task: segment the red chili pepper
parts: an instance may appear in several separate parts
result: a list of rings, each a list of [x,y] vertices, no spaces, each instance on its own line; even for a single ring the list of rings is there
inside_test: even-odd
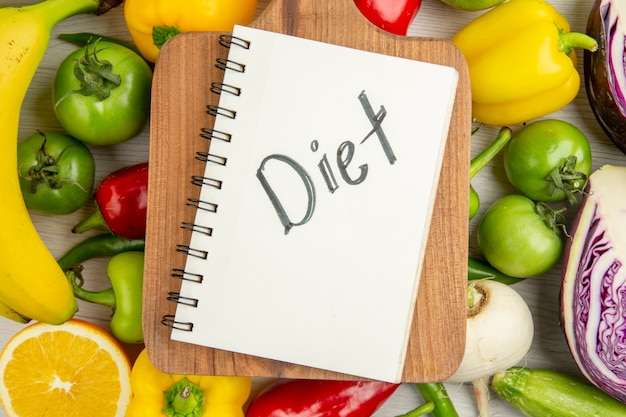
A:
[[[357,7],[364,16],[372,23],[378,27],[388,32],[399,35],[405,36],[409,26],[415,17],[421,6],[421,0],[354,0]]]
[[[294,380],[281,379],[262,391],[251,403],[246,413],[246,417],[369,417],[390,397],[399,386],[399,384],[375,381],[350,381],[294,379]]]
[[[72,233],[81,233],[97,227],[104,227],[114,234],[131,239],[137,239],[145,237],[146,223],[148,172],[148,163],[145,162],[123,168],[110,174],[101,181],[95,193],[96,209],[93,213],[72,228]]]

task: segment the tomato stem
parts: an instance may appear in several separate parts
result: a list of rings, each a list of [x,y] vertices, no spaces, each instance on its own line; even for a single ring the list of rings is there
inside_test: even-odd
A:
[[[567,199],[570,204],[573,205],[577,204],[576,193],[582,193],[587,182],[588,176],[584,173],[576,170],[577,157],[573,154],[559,166],[554,168],[549,174],[547,179],[549,183],[547,192],[551,195],[555,195],[560,191],[565,193]]]
[[[546,225],[551,229],[558,235],[564,234],[565,236],[569,236],[565,224],[565,213],[567,210],[566,206],[559,209],[555,209],[551,208],[548,204],[541,202],[537,202],[535,205],[535,209]]]
[[[110,61],[98,59],[97,54],[98,50],[97,45],[100,38],[98,38],[92,43],[88,43],[85,47],[85,55],[75,63],[74,74],[80,82],[81,88],[69,93],[78,93],[85,96],[95,95],[99,100],[103,100],[109,97],[112,90],[121,85],[121,79],[120,75],[113,72],[113,66]],[[93,51],[90,52],[90,45],[93,45]]]

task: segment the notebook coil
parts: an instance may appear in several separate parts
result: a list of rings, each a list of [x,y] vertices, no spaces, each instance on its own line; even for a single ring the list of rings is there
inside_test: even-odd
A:
[[[197,307],[198,305],[198,299],[189,297],[181,296],[180,293],[176,292],[169,292],[167,298],[168,301],[171,301],[180,304],[182,304],[193,307]]]
[[[208,255],[208,252],[204,250],[196,249],[189,247],[191,246],[185,245],[177,245],[176,247],[176,251],[184,254],[189,256],[193,256],[202,259],[207,259]]]
[[[188,231],[199,233],[201,233],[207,236],[212,236],[213,232],[213,228],[207,226],[199,225],[194,223],[188,222],[184,222],[181,224],[181,228]]]
[[[198,283],[202,283],[204,278],[203,274],[190,273],[182,269],[173,269],[171,275],[172,278],[177,279],[189,281]]]
[[[193,323],[189,322],[176,321],[174,315],[164,315],[160,323],[170,328],[183,331],[193,331]]]
[[[204,276],[199,273],[187,271],[181,268],[173,268],[170,273],[170,278],[202,285]],[[240,87],[222,82],[215,81],[210,84],[210,92],[219,95],[226,94],[237,97],[241,96],[242,91]],[[212,127],[202,127],[199,136],[210,141],[215,140],[230,143],[233,138],[229,132],[217,130]],[[206,113],[213,118],[224,117],[232,120],[236,119],[237,110],[209,103],[206,107]],[[221,190],[223,183],[221,179],[202,175],[192,175],[190,180],[193,185],[201,187],[210,187],[216,190]],[[244,74],[246,68],[245,64],[226,58],[216,58],[214,66],[223,71],[233,71]],[[245,49],[250,49],[251,42],[235,36],[224,34],[219,37],[219,44],[227,49],[234,46]],[[193,322],[176,321],[175,315],[164,315],[161,321],[163,325],[177,330],[193,332]],[[228,161],[227,157],[206,151],[197,151],[195,158],[206,164],[210,163],[225,166]],[[212,227],[193,222],[183,221],[179,227],[186,231],[211,237],[214,231]],[[186,200],[186,205],[205,212],[216,213],[218,208],[218,204],[200,199],[191,197]],[[177,244],[175,250],[187,256],[204,260],[208,259],[209,254],[207,250],[193,248],[189,245]],[[198,299],[181,296],[179,292],[168,292],[167,300],[182,305],[195,308],[198,304]]]
[[[200,136],[205,139],[211,140],[216,139],[221,140],[226,142],[230,142],[231,140],[232,135],[228,133],[220,131],[210,128],[202,128],[201,131]]]

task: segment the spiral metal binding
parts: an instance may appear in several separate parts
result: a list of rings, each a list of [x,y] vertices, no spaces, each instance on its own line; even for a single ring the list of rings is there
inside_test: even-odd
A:
[[[219,38],[219,44],[224,47],[229,48],[234,45],[241,47],[245,49],[250,49],[251,43],[250,41],[234,36],[231,34],[222,34]]]
[[[189,322],[176,321],[174,315],[166,315],[162,317],[161,324],[170,328],[183,331],[193,331],[193,323]]]
[[[219,45],[228,48],[235,46],[246,49],[250,49],[251,45],[250,41],[232,35],[224,34],[219,37]],[[202,274],[190,272],[179,268],[173,268],[171,272],[171,278],[201,284],[204,278]],[[168,314],[163,316],[161,322],[164,326],[183,331],[193,331],[194,324],[190,322],[176,321],[175,315]],[[221,82],[212,82],[209,89],[212,93],[220,95],[225,93],[239,97],[242,92],[241,88]],[[191,184],[202,187],[207,186],[221,191],[223,184],[222,180],[201,175],[192,175]],[[221,131],[206,127],[201,129],[200,137],[209,140],[217,139],[228,143],[232,141],[232,134]],[[215,64],[220,70],[244,73],[246,68],[244,64],[225,58],[217,58]],[[235,110],[215,105],[207,105],[206,113],[213,117],[225,117],[234,120],[238,114]],[[186,255],[204,260],[208,259],[209,252],[205,250],[193,248],[188,245],[178,244],[175,251]],[[206,163],[211,163],[225,166],[227,162],[226,157],[199,150],[196,154],[196,159]],[[214,203],[195,198],[187,198],[186,205],[191,206],[196,209],[216,213],[219,206]],[[213,235],[213,227],[183,221],[180,226],[184,230],[202,234],[209,237]],[[179,292],[169,292],[166,300],[194,308],[198,306],[198,299],[194,298],[181,296]]]
[[[172,278],[188,281],[199,283],[203,283],[204,276],[201,274],[190,273],[182,269],[173,269],[171,275]]]
[[[214,105],[207,105],[207,113],[212,116],[216,117],[221,116],[226,117],[231,119],[235,119],[236,117],[236,111],[234,110]]]
[[[235,61],[224,58],[217,58],[215,66],[219,69],[224,71],[229,70],[235,71],[240,73],[244,73],[246,68],[245,64],[242,64]]]
[[[217,155],[212,154],[208,152],[196,152],[196,159],[197,159],[203,162],[209,162],[225,166],[227,162],[227,158]]]
[[[241,88],[220,82],[212,82],[211,84],[210,91],[216,94],[227,93],[237,96],[241,96]]]
[[[201,210],[209,212],[216,213],[218,208],[218,204],[203,200],[194,198],[188,198],[187,201],[187,205],[195,208]]]
[[[186,245],[176,245],[176,250],[181,253],[183,253],[189,256],[191,256],[202,259],[207,259],[208,255],[208,251],[199,249],[191,248],[190,246]]]
[[[191,177],[191,183],[197,186],[209,186],[214,188],[221,189],[222,185],[222,181],[217,179],[201,176],[200,176],[195,175]]]
[[[179,294],[181,293],[175,292],[169,292],[167,298],[168,301],[176,302],[176,303],[185,305],[193,307],[197,307],[198,305],[198,299],[189,297],[186,297]]]
[[[230,142],[232,137],[233,136],[229,133],[224,132],[215,130],[215,129],[205,127],[201,129],[201,131],[200,136],[205,139],[211,140],[216,139],[221,140],[226,142]]]
[[[194,232],[203,234],[207,236],[212,236],[213,232],[213,228],[207,226],[199,225],[194,223],[188,222],[182,222],[181,227],[182,229]]]

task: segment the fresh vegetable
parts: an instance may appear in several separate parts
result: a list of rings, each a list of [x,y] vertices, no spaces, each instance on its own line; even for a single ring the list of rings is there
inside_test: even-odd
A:
[[[502,127],[499,131],[497,136],[491,144],[471,160],[470,167],[470,180],[490,161],[503,149],[510,140],[512,136],[512,132],[510,128],[506,127]],[[477,213],[480,207],[480,200],[478,195],[474,188],[470,185],[470,200],[469,219],[471,220]]]
[[[124,15],[127,26],[133,40],[144,57],[151,62],[155,62],[163,44],[172,37],[181,32],[230,32],[235,24],[242,25],[248,25],[252,20],[256,11],[257,0],[240,0],[236,2],[229,0],[193,0],[182,3],[174,0],[124,0]]]
[[[82,300],[109,307],[114,310],[110,321],[111,331],[117,340],[126,343],[143,343],[142,318],[142,297],[144,253],[136,251],[118,253],[108,261],[107,271],[111,284],[110,288],[99,291],[90,291],[83,288],[84,281],[82,277],[80,265],[69,269],[67,273],[76,297]]]
[[[126,417],[190,416],[197,417],[244,417],[243,407],[249,397],[251,389],[251,379],[243,376],[212,376],[168,374],[160,371],[151,363],[145,348],[139,354],[133,366],[131,373],[131,384],[133,396],[126,412]]]
[[[455,8],[466,11],[475,11],[484,10],[496,6],[505,0],[441,0],[443,3]]]
[[[626,6],[622,0],[595,0],[589,13],[586,30],[588,34],[598,40],[599,47],[597,52],[593,53],[584,52],[584,68],[586,92],[592,110],[598,122],[607,135],[622,152],[626,153],[626,51],[624,46],[626,38]]]
[[[446,382],[469,382],[473,384],[481,416],[488,416],[488,380],[494,374],[515,365],[525,357],[533,341],[534,324],[530,309],[520,294],[508,285],[492,280],[479,280],[468,283],[466,344],[463,358],[459,368]]]
[[[256,397],[249,406],[245,417],[283,417],[289,415],[303,417],[312,417],[322,415],[326,417],[370,417],[395,391],[400,385],[386,382],[374,381],[356,381],[288,379],[283,379],[271,384]]]
[[[569,22],[552,6],[544,0],[509,0],[478,16],[454,35],[451,39],[459,48],[466,58],[470,76],[473,115],[477,121],[492,125],[510,125],[529,121],[560,109],[575,99],[580,87],[580,76],[576,69],[573,48],[582,48],[594,51],[597,47],[597,42],[586,34],[570,32]]]
[[[376,26],[384,30],[393,34],[406,36],[408,28],[418,12],[421,6],[421,0],[403,0],[391,2],[387,0],[354,0],[354,2],[361,13],[364,17]]]
[[[3,258],[0,268],[0,299],[12,309],[24,316],[42,322],[57,324],[64,322],[73,316],[77,309],[76,301],[63,272],[39,235],[32,222],[22,196],[18,178],[17,154],[18,134],[21,106],[32,79],[47,49],[51,30],[57,23],[71,16],[96,11],[100,2],[95,0],[49,0],[23,7],[0,7],[0,55],[2,62],[0,69],[0,141],[3,158],[0,167],[0,188],[2,197],[0,223],[0,248]]]
[[[602,417],[622,417],[626,415],[626,405],[612,398],[593,386],[568,375],[549,370],[514,367],[495,374],[492,380],[492,387],[498,395],[511,404],[524,415],[530,417],[589,417],[593,416]]]
[[[70,136],[59,133],[48,133],[38,132],[21,141],[18,145],[18,172],[20,184],[25,203],[28,209],[51,214],[68,214],[72,213],[85,205],[91,196],[94,187],[95,167],[95,160],[90,150],[81,142]]]
[[[81,233],[98,227],[105,228],[118,235],[131,239],[143,238],[145,236],[146,224],[148,176],[148,163],[144,162],[123,168],[110,174],[101,181],[95,193],[96,209],[71,230],[75,233]]]
[[[443,383],[416,383],[416,387],[426,401],[423,405],[398,417],[416,417],[428,414],[429,413],[434,417],[458,417],[458,414],[451,400]]]
[[[117,43],[95,39],[90,43],[69,54],[62,62],[56,72],[53,87],[53,104],[54,112],[59,122],[68,133],[83,142],[94,145],[108,145],[122,143],[135,137],[145,128],[149,117],[152,70],[141,57],[130,49]]]
[[[560,260],[565,245],[562,237],[564,226],[563,208],[556,211],[540,201],[536,203],[523,195],[509,194],[495,201],[486,211],[478,226],[477,235],[478,246],[489,263],[497,269],[506,274],[516,278],[527,278],[539,275],[548,271]]]
[[[546,202],[559,202],[567,199],[570,204],[577,204],[576,196],[582,193],[592,168],[592,158],[590,144],[584,133],[574,125],[565,121],[554,119],[543,119],[526,125],[514,135],[504,151],[503,163],[507,177],[513,186],[532,200]]]
[[[481,280],[488,279],[497,281],[507,285],[511,285],[523,280],[523,278],[515,278],[503,273],[486,262],[472,257],[468,257],[468,280]]]
[[[129,239],[113,234],[100,234],[88,238],[75,245],[71,248],[62,256],[58,259],[58,263],[61,268],[66,271],[93,258],[99,258],[112,257],[123,252],[136,251],[144,251],[145,247],[145,239]]]
[[[624,302],[626,289],[626,272],[623,267],[626,257],[626,237],[623,232],[626,219],[626,203],[623,197],[626,186],[626,167],[606,165],[590,175],[588,188],[572,227],[572,236],[567,243],[562,274],[561,303],[562,326],[572,355],[583,374],[595,385],[622,402],[626,402],[626,375],[624,368],[626,361],[626,340],[623,335],[626,322],[626,306]]]

